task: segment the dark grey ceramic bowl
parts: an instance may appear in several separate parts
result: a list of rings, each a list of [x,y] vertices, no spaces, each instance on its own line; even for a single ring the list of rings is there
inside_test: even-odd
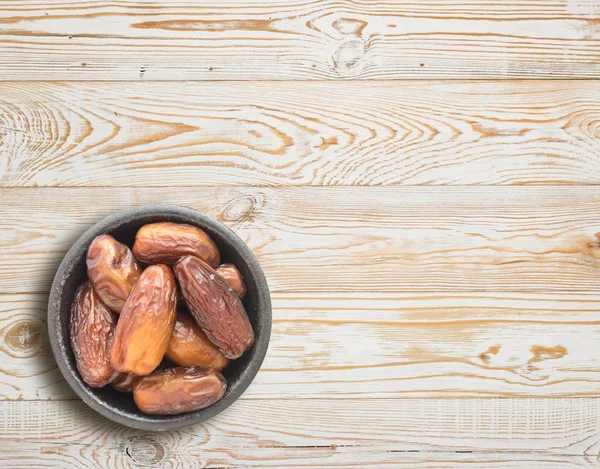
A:
[[[92,227],[79,238],[66,254],[53,281],[48,308],[48,328],[53,353],[60,369],[68,383],[82,400],[105,417],[127,426],[145,430],[159,431],[177,428],[201,422],[212,417],[228,407],[245,391],[259,370],[267,351],[271,329],[271,303],[269,289],[263,272],[256,258],[242,240],[226,226],[214,219],[190,208],[168,205],[149,205],[135,208],[113,214]],[[191,224],[200,227],[210,235],[220,250],[222,261],[234,263],[242,274],[247,288],[247,295],[243,302],[254,330],[256,338],[254,346],[222,371],[228,385],[225,396],[212,406],[198,411],[170,416],[159,416],[143,414],[136,406],[130,393],[121,393],[108,386],[101,388],[92,388],[83,382],[77,371],[74,357],[69,340],[69,324],[70,308],[76,289],[86,278],[86,254],[91,241],[100,234],[107,233],[131,247],[137,230],[145,224],[163,221]]]

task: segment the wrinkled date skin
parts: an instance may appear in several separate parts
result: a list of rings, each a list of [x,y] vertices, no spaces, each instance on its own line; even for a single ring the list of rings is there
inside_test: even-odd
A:
[[[172,265],[182,257],[189,255],[195,256],[201,259],[212,267],[218,266],[220,261],[220,253],[211,238],[201,229],[191,225],[162,222],[143,226],[137,233],[133,249],[133,253],[138,260],[150,264],[162,263]]]
[[[208,338],[192,318],[184,314],[178,313],[173,333],[166,352],[166,357],[174,363],[181,366],[206,366],[211,368],[216,371],[221,371],[230,362]]]
[[[170,415],[202,409],[211,405],[221,399],[226,389],[226,383],[221,374],[205,367],[177,367],[156,372],[139,380],[134,387],[134,400],[139,409],[147,414]]]
[[[236,359],[254,343],[254,334],[246,312],[240,299],[227,284],[210,266],[193,256],[188,256],[183,258],[175,264],[174,270],[182,290],[185,301],[192,315],[211,341],[218,347],[225,357],[232,359]]]
[[[246,287],[243,281],[243,277],[237,268],[233,264],[227,263],[229,264],[223,264],[218,267],[216,271],[234,291],[240,299],[244,298],[246,294]]]
[[[119,373],[115,380],[110,385],[119,391],[124,392],[132,392],[134,385],[138,382],[139,376],[129,373]]]
[[[174,326],[176,314],[176,289],[174,276],[169,267],[165,265],[153,265],[145,269],[127,299],[119,317],[111,352],[111,364],[118,371],[122,373],[133,373],[141,376],[150,374],[160,363],[167,348]]]
[[[93,240],[88,250],[86,262],[89,281],[98,295],[107,306],[115,312],[119,313],[134,285],[140,277],[142,271],[131,251],[127,246],[117,241],[110,235],[100,235]]]
[[[77,368],[83,380],[92,387],[101,387],[112,381],[118,374],[110,364],[110,352],[118,316],[104,304],[88,282],[78,288],[71,308],[70,327],[70,337],[71,345],[76,361]]]

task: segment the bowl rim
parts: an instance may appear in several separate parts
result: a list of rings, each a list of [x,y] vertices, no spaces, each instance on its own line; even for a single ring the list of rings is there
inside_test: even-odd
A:
[[[197,210],[184,206],[169,204],[145,204],[115,212],[99,221],[86,230],[71,246],[62,260],[52,282],[48,303],[47,316],[48,333],[52,352],[62,374],[69,385],[88,406],[108,419],[129,427],[143,430],[160,431],[175,429],[195,424],[211,418],[224,410],[239,398],[255,378],[265,358],[270,340],[272,325],[272,309],[270,292],[265,275],[258,261],[246,243],[230,228],[216,219]],[[248,364],[242,371],[233,391],[218,402],[204,409],[175,415],[166,415],[160,420],[147,420],[132,418],[127,414],[108,405],[103,399],[99,399],[80,378],[74,376],[75,371],[68,366],[69,355],[65,344],[66,340],[60,326],[60,305],[66,277],[70,275],[80,251],[86,249],[95,237],[128,222],[133,218],[152,215],[165,217],[179,215],[197,220],[196,226],[203,229],[207,226],[212,230],[220,233],[233,244],[238,252],[245,260],[257,283],[261,318],[260,328],[261,332],[260,340],[256,340],[254,355]]]

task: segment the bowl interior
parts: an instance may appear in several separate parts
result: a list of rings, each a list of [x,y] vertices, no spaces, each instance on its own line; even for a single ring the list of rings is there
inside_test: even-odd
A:
[[[243,242],[229,229],[215,220],[191,209],[169,206],[151,206],[118,213],[109,217],[88,230],[72,247],[61,264],[52,287],[48,313],[49,332],[55,357],[66,379],[81,398],[102,414],[125,425],[148,430],[162,430],[192,424],[209,418],[227,407],[241,395],[256,374],[266,353],[271,327],[270,299],[265,278],[254,256]],[[247,294],[243,302],[256,336],[255,344],[238,359],[232,361],[222,372],[228,384],[224,398],[206,409],[172,416],[157,416],[144,414],[136,406],[130,393],[122,393],[109,386],[102,388],[92,388],[83,382],[78,374],[69,338],[70,307],[78,286],[86,280],[86,251],[95,236],[105,232],[132,248],[136,232],[142,225],[162,221],[191,224],[200,227],[209,234],[220,250],[222,263],[231,262],[242,272],[247,289]]]

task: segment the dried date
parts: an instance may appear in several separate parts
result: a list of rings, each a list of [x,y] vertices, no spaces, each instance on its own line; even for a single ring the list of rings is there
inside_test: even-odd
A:
[[[111,351],[111,365],[121,373],[133,373],[140,376],[149,374],[160,364],[168,345],[174,326],[176,314],[176,291],[175,280],[169,267],[165,265],[154,265],[146,268],[135,285],[126,301],[120,314]]]
[[[192,256],[188,256],[179,260],[174,267],[175,274],[180,284],[185,301],[192,315],[211,341],[218,347],[225,357],[232,359],[236,359],[254,343],[254,334],[246,312],[240,299],[220,276],[209,266],[198,258]]]
[[[137,233],[133,248],[133,252],[137,259],[143,262],[151,264],[162,263],[172,265],[180,258],[189,255],[195,256],[214,267],[219,266],[220,255],[215,243],[204,231],[197,227],[185,224],[178,224],[165,222],[144,225]]]
[[[118,316],[104,304],[88,282],[77,289],[71,308],[70,325],[70,342],[76,361],[76,366],[83,380],[92,387],[101,387],[112,381],[118,374],[110,364],[110,352]]]
[[[246,294],[246,287],[243,281],[243,277],[237,268],[233,264],[229,263],[227,264],[223,264],[218,267],[216,271],[234,291],[240,299],[244,298]]]
[[[181,366],[206,366],[211,368],[216,371],[220,371],[227,365],[229,361],[209,339],[192,318],[184,314],[178,313],[173,333],[170,340],[165,356],[174,363]]]
[[[139,409],[148,414],[165,415],[170,415],[197,410],[207,407],[221,399],[226,389],[226,383],[221,374],[206,367],[177,367],[164,370],[157,371],[148,376],[139,379],[134,388],[134,400]]]
[[[111,382],[111,386],[119,391],[124,392],[132,392],[134,386],[139,378],[137,375],[129,373],[119,373],[119,375]]]
[[[117,241],[111,235],[100,235],[93,240],[88,250],[86,261],[89,280],[97,294],[108,307],[119,314],[132,288],[139,278],[142,271],[131,251],[127,246]]]

